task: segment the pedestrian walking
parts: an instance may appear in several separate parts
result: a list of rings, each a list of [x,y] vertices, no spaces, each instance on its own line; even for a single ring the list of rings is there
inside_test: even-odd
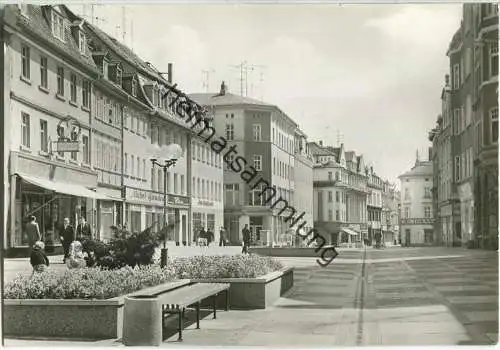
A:
[[[35,216],[30,216],[29,221],[26,225],[25,228],[25,234],[27,235],[28,245],[30,249],[34,247],[35,243],[42,240],[42,239],[37,221]]]
[[[214,240],[214,234],[210,228],[209,227],[206,233],[207,239],[207,246],[209,246]]]
[[[33,269],[33,274],[37,272],[42,272],[46,270],[49,265],[49,261],[47,256],[44,251],[45,246],[43,242],[42,241],[38,241],[34,243],[33,248],[30,255],[30,263]]]
[[[63,223],[63,225],[60,230],[60,237],[61,243],[63,247],[64,253],[63,263],[65,263],[67,259],[69,256],[69,251],[71,243],[75,240],[75,232],[73,228],[70,224],[69,218],[64,218]]]
[[[242,253],[243,254],[248,254],[248,248],[250,244],[250,231],[248,228],[248,224],[245,224],[245,226],[242,231],[243,242]]]
[[[198,237],[198,245],[201,246],[206,246],[207,242],[206,232],[204,228],[202,227],[200,230]]]
[[[220,229],[219,246],[226,246],[226,241],[225,230],[223,226]]]
[[[76,240],[83,241],[83,240],[87,240],[92,238],[90,225],[87,223],[85,217],[81,216],[79,220],[80,221],[77,227],[76,232]]]

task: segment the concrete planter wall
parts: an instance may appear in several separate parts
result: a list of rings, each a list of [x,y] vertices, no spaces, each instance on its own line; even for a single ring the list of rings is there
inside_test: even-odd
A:
[[[294,247],[251,247],[251,252],[261,256],[282,257],[314,257],[318,259],[320,252],[316,252],[316,248],[312,248],[302,247],[304,248]]]
[[[293,286],[293,268],[285,268],[258,278],[234,278],[212,279],[194,279],[190,282],[211,283],[229,283],[230,287],[229,291],[230,295],[230,308],[243,310],[256,309],[264,309],[273,304],[285,293]],[[223,308],[225,305],[225,297],[223,292],[218,298],[217,303],[217,308]]]
[[[122,296],[104,300],[68,299],[5,299],[3,304],[4,320],[4,336],[28,337],[85,339],[114,339],[121,338],[122,329],[124,300],[125,296],[139,295],[144,292],[159,294],[190,284],[190,280],[180,280],[145,289]]]

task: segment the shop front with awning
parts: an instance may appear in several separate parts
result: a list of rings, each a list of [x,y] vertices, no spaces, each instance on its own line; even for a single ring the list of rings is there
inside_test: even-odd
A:
[[[348,227],[341,227],[341,235],[339,235],[339,240],[338,244],[339,246],[347,244],[348,245],[358,242],[359,242],[360,238],[360,233]]]
[[[98,193],[94,190],[97,186],[97,173],[89,166],[78,165],[71,163],[68,159],[54,156],[38,157],[22,152],[10,151],[9,178],[7,193],[9,199],[8,210],[6,240],[7,255],[12,256],[25,256],[29,254],[28,239],[25,229],[26,224],[31,216],[35,217],[38,223],[42,239],[45,243],[47,252],[50,253],[60,246],[59,235],[59,230],[62,225],[64,218],[68,218],[72,226],[76,229],[80,217],[85,217],[91,226],[92,232],[95,232],[95,207],[98,200],[109,199],[106,195]]]
[[[22,247],[27,245],[27,238],[24,232],[24,226],[30,216],[35,216],[39,225],[43,241],[49,246],[58,245],[58,230],[62,223],[64,218],[69,218],[71,224],[75,229],[80,217],[84,217],[91,222],[95,220],[94,214],[95,200],[109,200],[108,196],[96,192],[85,186],[67,182],[58,182],[20,173],[16,173],[15,218],[15,233],[12,239],[13,247]]]

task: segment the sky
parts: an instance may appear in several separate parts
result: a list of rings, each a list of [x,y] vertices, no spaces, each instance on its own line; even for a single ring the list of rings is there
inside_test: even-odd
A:
[[[372,165],[379,176],[392,182],[413,166],[418,148],[421,159],[427,159],[428,131],[434,127],[441,108],[440,93],[449,67],[446,52],[451,38],[460,25],[462,4],[320,5],[237,5],[233,4],[177,5],[170,4],[125,6],[115,5],[94,6],[94,23],[129,46],[145,61],[150,62],[161,71],[166,72],[168,63],[173,63],[173,80],[186,93],[207,92],[217,93],[223,79],[231,93],[241,94],[240,71],[236,66],[245,61],[253,70],[249,68],[243,94],[276,105],[298,123],[310,141],[323,140],[324,144],[335,146],[342,141],[346,149],[363,155],[366,164]],[[69,7],[78,14],[91,17],[91,6],[74,5]]]

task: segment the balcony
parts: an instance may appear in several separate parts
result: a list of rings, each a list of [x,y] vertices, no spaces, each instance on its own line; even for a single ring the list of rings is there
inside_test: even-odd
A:
[[[347,187],[347,184],[346,184],[339,180],[335,180],[334,179],[330,180],[321,180],[313,181],[313,186],[316,187]]]

